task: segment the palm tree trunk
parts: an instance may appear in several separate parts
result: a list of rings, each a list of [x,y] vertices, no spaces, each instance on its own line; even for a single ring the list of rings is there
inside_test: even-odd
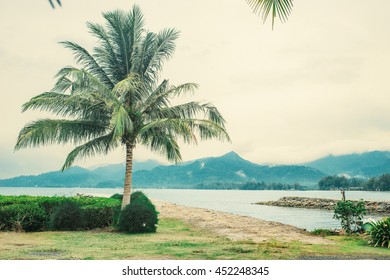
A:
[[[132,183],[132,174],[133,154],[134,144],[130,143],[126,143],[126,169],[125,173],[124,190],[122,202],[122,209],[127,206],[130,202]]]

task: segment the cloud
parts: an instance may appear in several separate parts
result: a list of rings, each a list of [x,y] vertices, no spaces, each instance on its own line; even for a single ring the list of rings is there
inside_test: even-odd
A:
[[[243,178],[246,178],[248,176],[241,170],[237,170],[239,171],[235,172],[235,174]]]

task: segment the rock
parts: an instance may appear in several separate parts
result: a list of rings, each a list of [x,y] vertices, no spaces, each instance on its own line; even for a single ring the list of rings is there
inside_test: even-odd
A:
[[[276,201],[258,202],[254,204],[273,206],[288,207],[298,208],[317,209],[333,210],[336,204],[340,200],[328,199],[311,198],[303,197],[283,197]],[[390,215],[390,202],[366,201],[366,209],[369,214],[373,214],[377,213],[383,215]]]

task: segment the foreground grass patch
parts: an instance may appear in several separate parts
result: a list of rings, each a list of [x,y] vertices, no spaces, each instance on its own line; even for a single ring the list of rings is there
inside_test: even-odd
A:
[[[390,249],[376,248],[368,246],[368,241],[361,237],[332,236],[326,238],[333,241],[332,244],[322,245],[313,245],[296,242],[282,242],[275,240],[257,243],[249,240],[236,242],[198,228],[191,227],[181,221],[170,219],[161,219],[157,233],[151,234],[145,234],[131,235],[105,230],[70,232],[48,232],[26,233],[0,232],[0,259],[84,259],[88,260],[99,259],[227,259],[351,259],[359,258],[376,259],[390,258]]]

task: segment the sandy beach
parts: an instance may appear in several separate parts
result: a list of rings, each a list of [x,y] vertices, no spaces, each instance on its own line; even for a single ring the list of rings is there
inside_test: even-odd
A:
[[[283,241],[299,241],[308,244],[328,244],[332,242],[321,237],[314,236],[303,230],[296,227],[276,222],[261,220],[256,218],[221,212],[208,209],[190,207],[178,205],[163,201],[153,200],[159,212],[159,218],[172,218],[182,220],[189,224],[212,232],[219,236],[227,237],[232,240],[246,240],[256,242],[262,242],[274,240]]]

